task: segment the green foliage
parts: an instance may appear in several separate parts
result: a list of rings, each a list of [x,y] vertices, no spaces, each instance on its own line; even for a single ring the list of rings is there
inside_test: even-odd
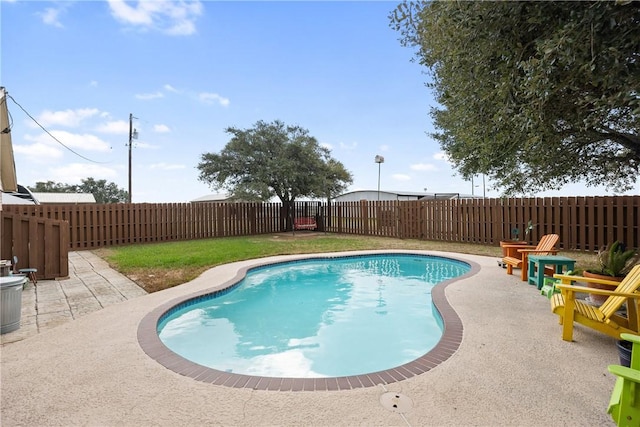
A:
[[[79,191],[77,192],[92,193],[94,196],[97,203],[124,203],[128,201],[128,192],[123,189],[119,189],[115,183],[109,183],[105,180],[99,180],[97,181],[92,178],[81,179],[82,184],[77,187]]]
[[[481,172],[491,177],[505,194],[535,192],[547,188],[559,188],[566,183],[584,180],[590,185],[604,184],[617,191],[630,189],[640,173],[640,95],[638,91],[640,76],[640,2],[452,2],[402,2],[390,16],[391,26],[401,33],[403,45],[417,47],[417,58],[432,74],[431,87],[441,108],[433,108],[432,115],[438,132],[433,135],[465,179]]]
[[[535,227],[535,223],[534,225],[530,219],[525,227],[525,240],[528,240],[528,236],[531,231]],[[520,233],[520,229],[516,227],[515,227],[511,229],[512,240],[516,240],[518,237]]]
[[[207,269],[219,265],[232,262],[276,255],[338,252],[364,250],[382,250],[397,249],[454,252],[496,257],[501,253],[500,247],[453,242],[400,239],[393,238],[315,233],[314,237],[295,238],[290,234],[263,235],[259,236],[222,238],[121,246],[100,250],[100,256],[104,257],[112,266],[122,273],[132,277],[149,291],[165,289],[191,280]],[[587,261],[592,261],[593,255],[577,252],[569,254],[582,265],[587,265]],[[156,284],[150,285],[153,280]]]
[[[140,244],[112,247],[105,250],[104,257],[121,272],[129,274],[137,269],[145,268],[178,269],[183,268],[192,269],[208,268],[218,265],[237,261],[277,255],[340,252],[346,251],[398,249],[437,250],[474,254],[486,256],[497,256],[500,252],[500,248],[491,246],[434,241],[428,241],[361,236],[315,233],[313,237],[295,238],[290,233],[244,237],[233,237],[158,243]]]
[[[533,224],[531,220],[529,220],[526,227],[525,228],[525,237],[528,237],[529,234],[533,229],[535,225],[536,224]]]
[[[617,241],[612,244],[600,250],[597,255],[597,259],[599,267],[597,270],[591,270],[593,273],[606,275],[614,277],[624,277],[630,272],[632,268],[640,262],[640,254],[634,249],[625,250],[621,242]]]
[[[101,204],[108,203],[123,203],[128,201],[128,192],[122,189],[119,189],[115,183],[109,183],[105,180],[98,180],[90,177],[81,180],[81,185],[75,185],[71,184],[57,183],[52,181],[42,182],[36,182],[35,187],[28,187],[32,192],[55,193],[90,193],[94,195],[96,202]]]
[[[198,166],[200,172],[199,179],[217,189],[223,188],[230,192],[235,199],[266,201],[277,195],[283,204],[288,204],[301,197],[324,197],[342,192],[352,180],[352,176],[341,163],[331,157],[328,149],[319,145],[306,129],[296,126],[286,126],[281,120],[268,123],[259,120],[252,128],[244,130],[230,127],[225,131],[233,136],[220,153],[204,153]]]
[[[30,191],[34,192],[45,193],[76,193],[75,186],[71,186],[68,184],[58,183],[51,181],[45,182],[36,182],[35,186],[31,187],[28,187]]]
[[[519,228],[515,227],[511,229],[512,240],[516,240],[518,237],[520,232]]]

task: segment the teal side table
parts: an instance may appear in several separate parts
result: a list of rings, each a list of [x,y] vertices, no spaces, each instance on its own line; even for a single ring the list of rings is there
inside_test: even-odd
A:
[[[575,264],[575,260],[566,257],[555,255],[529,255],[528,260],[528,284],[536,285],[538,290],[540,290],[544,283],[544,272],[546,266],[553,266],[556,273],[563,273],[574,269]]]

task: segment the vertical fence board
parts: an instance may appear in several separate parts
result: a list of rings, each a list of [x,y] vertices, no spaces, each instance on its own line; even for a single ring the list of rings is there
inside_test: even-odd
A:
[[[606,228],[607,228],[605,211],[604,198],[602,197],[596,197],[595,199],[596,203],[595,208],[595,217],[593,222],[595,230],[595,237],[594,242],[606,241]]]
[[[625,207],[628,213],[628,220],[623,224],[626,224],[627,232],[625,239],[630,247],[640,247],[640,197],[625,197]]]
[[[584,228],[588,222],[594,225],[592,227],[588,227],[586,231],[587,238],[585,243],[585,247],[591,248],[594,246],[596,235],[595,231],[596,229],[595,221],[597,221],[596,210],[596,206],[595,199],[589,197],[585,206],[585,211],[584,222],[582,225]]]

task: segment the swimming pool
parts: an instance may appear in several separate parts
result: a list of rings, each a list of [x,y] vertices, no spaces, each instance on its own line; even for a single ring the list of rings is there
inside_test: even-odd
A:
[[[390,383],[428,371],[455,352],[462,337],[462,325],[444,297],[444,287],[453,277],[467,274],[472,267],[469,263],[453,259],[413,253],[370,253],[361,255],[312,257],[287,263],[270,263],[240,270],[238,277],[220,286],[214,291],[203,291],[195,295],[165,304],[145,317],[138,330],[139,341],[145,352],[170,369],[199,380],[238,387],[278,389],[329,389],[365,387],[378,383]],[[214,334],[189,336],[194,326],[204,323],[216,326]],[[244,353],[245,361],[212,361],[212,353],[222,353],[225,359],[229,354]],[[293,287],[302,279],[312,290],[312,296],[297,295]],[[335,332],[327,332],[332,324],[353,331],[346,338]],[[425,315],[420,319],[399,320],[403,311],[412,311]],[[281,336],[284,332],[276,332],[278,323],[288,323],[289,336]],[[263,325],[277,337],[275,341],[266,341]],[[277,274],[283,271],[285,276],[291,276],[293,283],[287,286]],[[438,333],[426,338],[420,330],[435,328]],[[341,336],[328,346],[325,338],[333,333]],[[393,352],[389,349],[398,350],[392,359],[376,356]],[[288,309],[297,304],[305,307],[297,314]],[[347,370],[333,369],[349,358]],[[194,341],[186,345],[187,352],[178,345],[186,339]],[[363,316],[360,327],[351,321]],[[246,323],[252,317],[262,325]],[[275,305],[269,306],[264,300],[275,299]],[[359,276],[351,278],[354,269],[359,270]],[[446,280],[442,285],[433,287],[438,280]],[[445,331],[444,338],[439,338],[442,325]],[[314,353],[321,354],[320,360],[313,360]],[[341,352],[351,345],[352,353]],[[337,283],[326,287],[328,279]],[[291,366],[293,370],[283,370],[281,366]],[[368,305],[370,314],[362,315]],[[245,331],[238,336],[236,329]],[[282,287],[282,293],[273,293]]]

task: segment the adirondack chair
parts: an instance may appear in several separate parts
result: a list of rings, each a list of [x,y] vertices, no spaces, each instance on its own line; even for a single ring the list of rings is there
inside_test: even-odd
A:
[[[547,235],[542,236],[537,246],[525,245],[504,245],[503,248],[505,255],[501,261],[506,265],[507,274],[513,274],[513,267],[521,269],[521,281],[527,281],[528,277],[528,254],[549,255],[554,255],[558,253],[555,247],[559,239],[559,235],[555,234],[547,234]],[[554,271],[548,271],[549,275],[553,275]]]
[[[623,333],[621,335],[622,339],[633,343],[630,367],[615,365],[609,365],[607,370],[618,377],[612,392],[610,402],[608,408],[608,412],[611,416],[618,426],[636,426],[640,425],[640,336]]]
[[[622,333],[639,334],[640,318],[638,314],[638,299],[640,299],[640,265],[636,265],[622,281],[618,283],[606,280],[567,275],[555,274],[554,278],[562,280],[556,287],[562,292],[554,294],[551,298],[551,307],[553,312],[559,316],[559,323],[563,325],[562,338],[566,341],[572,341],[574,323],[579,323],[620,340]],[[578,293],[588,293],[608,296],[607,300],[598,308],[576,298]],[[612,291],[581,286],[572,286],[570,282],[576,281],[618,285],[616,289]],[[617,312],[626,301],[626,315]]]
[[[39,271],[35,268],[18,268],[18,257],[14,255],[13,260],[13,273],[16,274],[21,274],[27,276],[30,281],[35,285],[37,284],[37,271]]]

